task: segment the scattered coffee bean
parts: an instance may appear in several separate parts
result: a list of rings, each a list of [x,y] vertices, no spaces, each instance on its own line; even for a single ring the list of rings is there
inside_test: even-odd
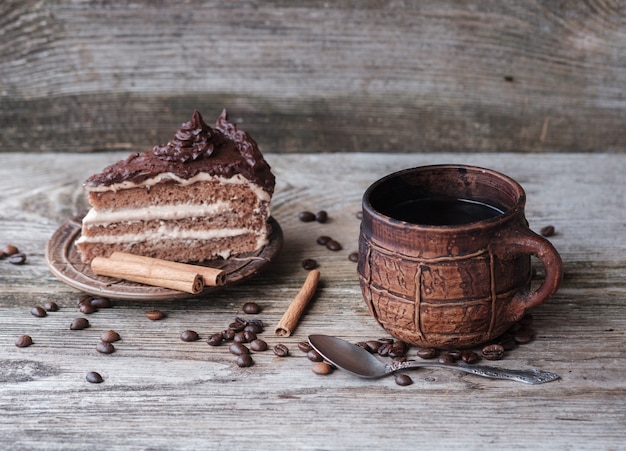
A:
[[[237,317],[234,322],[233,322],[229,324],[229,328],[234,330],[237,332],[243,331],[246,326],[249,323],[244,319]]]
[[[413,382],[412,378],[406,374],[402,373],[400,373],[395,375],[395,383],[398,385],[403,386],[407,386],[412,384]]]
[[[236,360],[236,364],[240,367],[249,367],[253,365],[254,361],[251,355],[249,354],[242,354],[238,356]]]
[[[301,211],[298,216],[301,222],[311,222],[315,221],[316,218],[315,214],[309,211]]]
[[[316,239],[316,243],[320,245],[326,245],[330,240],[331,242],[332,238],[328,236],[320,236]]]
[[[376,340],[370,340],[366,342],[366,343],[370,352],[373,353],[377,353],[382,344],[380,341]]]
[[[15,345],[16,346],[21,348],[31,346],[33,343],[32,337],[28,335],[22,335],[17,338]]]
[[[380,347],[378,348],[377,353],[379,355],[384,357],[388,356],[390,351],[392,348],[392,343],[382,343]]]
[[[199,337],[198,333],[192,330],[186,330],[182,332],[181,331],[180,337],[182,341],[189,342],[198,341]]]
[[[164,318],[165,314],[161,311],[157,310],[153,310],[151,311],[147,311],[146,310],[145,315],[149,320],[154,321],[160,320]]]
[[[317,268],[319,266],[318,265],[317,261],[313,259],[307,258],[308,259],[304,259],[301,264],[304,269],[307,270],[312,270]]]
[[[19,253],[19,249],[16,246],[9,244],[8,245],[7,244],[3,250],[3,251],[6,256],[10,256]]]
[[[499,344],[490,344],[482,348],[482,354],[485,359],[490,360],[499,360],[503,358],[505,350],[503,346]]]
[[[454,361],[461,359],[462,352],[459,350],[449,350],[448,353]]]
[[[498,338],[497,343],[503,346],[504,350],[507,351],[513,350],[517,345],[518,344],[514,338],[511,334],[505,333],[500,337]]]
[[[300,341],[302,342],[298,342],[297,346],[299,350],[305,353],[308,353],[312,348],[313,347],[309,343],[305,341]]]
[[[323,223],[327,222],[328,218],[328,215],[326,211],[322,210],[321,210],[315,214],[315,220],[319,223]]]
[[[348,255],[348,259],[353,262],[358,262],[359,256],[358,252],[353,252]]]
[[[326,375],[330,374],[333,370],[333,367],[327,363],[322,361],[323,362],[317,362],[312,365],[312,369],[313,373],[320,375]]]
[[[451,354],[447,353],[443,353],[445,354],[441,354],[438,358],[438,362],[443,364],[447,364],[454,363],[455,361],[454,357]]]
[[[476,352],[469,350],[464,350],[461,355],[461,359],[466,363],[471,364],[475,363],[479,360],[479,356]]]
[[[307,352],[307,357],[310,361],[315,362],[320,362],[324,360],[322,356],[314,349],[311,349],[311,350]]]
[[[97,309],[90,303],[82,303],[79,307],[79,311],[84,314],[91,314],[97,311]]]
[[[217,333],[210,335],[206,340],[209,345],[213,346],[217,346],[221,344],[224,340],[223,334],[221,333]]]
[[[36,317],[43,317],[47,316],[47,313],[45,309],[39,306],[36,306],[31,309],[31,314]]]
[[[81,318],[78,318],[74,319],[70,325],[70,330],[81,330],[85,329],[89,327],[89,321],[85,318],[79,317]]]
[[[46,311],[51,312],[55,312],[59,310],[59,309],[58,305],[54,302],[52,301],[48,301],[43,306]]]
[[[432,359],[438,356],[438,352],[436,349],[432,348],[421,348],[417,350],[417,354],[420,358],[425,359]]]
[[[287,346],[281,343],[279,343],[273,347],[273,353],[279,357],[287,357],[289,354],[289,350]]]
[[[326,247],[328,250],[335,251],[340,251],[342,248],[341,244],[338,242],[334,240],[331,240],[326,243]]]
[[[91,306],[97,309],[104,309],[109,308],[112,306],[111,302],[109,298],[100,297],[96,297],[91,300]]]
[[[224,340],[227,341],[231,341],[233,340],[236,333],[233,329],[229,328],[227,329],[226,329],[221,333]]]
[[[240,331],[235,334],[233,338],[233,341],[237,343],[246,343],[248,342],[245,337],[244,335],[244,331]]]
[[[253,302],[248,302],[243,305],[242,309],[244,313],[249,314],[256,314],[260,313],[261,309],[259,305],[257,303]]]
[[[544,227],[540,230],[541,235],[545,237],[550,237],[554,235],[555,233],[555,228],[553,225],[549,225]]]
[[[82,294],[78,299],[77,306],[80,307],[80,305],[86,303],[90,304],[93,299],[93,296],[86,294]]]
[[[115,348],[113,344],[112,343],[104,342],[100,341],[96,346],[96,350],[100,353],[105,354],[111,354],[111,353],[115,352]]]
[[[98,384],[103,382],[103,378],[102,377],[99,373],[95,372],[88,372],[86,375],[86,381],[90,383]]]
[[[102,342],[106,342],[111,343],[119,341],[121,339],[120,334],[113,330],[109,330],[102,333],[100,338]]]
[[[25,263],[27,258],[25,254],[23,253],[18,253],[10,255],[9,254],[8,259],[9,263],[16,265],[21,265]]]
[[[250,343],[255,340],[257,339],[257,337],[256,333],[252,331],[248,331],[244,330],[243,333],[244,338],[245,342]]]
[[[232,354],[238,355],[245,354],[249,354],[249,350],[244,344],[235,342],[230,345],[229,350]]]
[[[530,342],[534,339],[535,334],[534,330],[526,326],[522,326],[512,337],[515,342],[521,344],[526,344]]]
[[[244,327],[243,331],[246,332],[253,332],[257,334],[263,332],[263,323],[260,321],[251,321]]]
[[[367,344],[367,342],[361,341],[362,342],[357,342],[356,345],[357,346],[369,352],[371,352]]]
[[[406,353],[408,350],[408,346],[405,342],[401,340],[396,340],[392,345],[390,350],[389,351],[389,355],[390,357],[395,358],[404,357]]]
[[[262,352],[267,350],[268,348],[268,344],[263,340],[258,338],[253,340],[250,343],[250,349],[256,352]]]
[[[378,341],[383,344],[393,344],[395,340],[392,338],[386,337],[382,337],[384,338],[379,338]]]

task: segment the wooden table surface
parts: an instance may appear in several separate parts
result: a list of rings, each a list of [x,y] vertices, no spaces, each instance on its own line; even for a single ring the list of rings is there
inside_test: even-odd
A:
[[[286,236],[283,251],[261,275],[203,299],[184,301],[116,301],[114,307],[89,315],[90,329],[69,331],[70,322],[81,315],[75,306],[80,293],[52,277],[44,257],[45,244],[61,223],[86,207],[81,184],[85,177],[127,154],[123,153],[29,155],[2,153],[0,169],[0,244],[14,244],[27,254],[27,263],[19,266],[0,260],[0,449],[352,449],[623,449],[626,423],[626,275],[625,154],[271,154],[266,155],[278,179],[272,212]],[[357,248],[361,194],[370,183],[389,172],[409,167],[437,163],[468,163],[500,170],[518,180],[528,192],[527,216],[534,231],[551,224],[557,229],[551,240],[564,259],[565,278],[559,293],[533,311],[536,340],[510,351],[498,365],[516,368],[535,367],[559,373],[559,381],[534,386],[435,369],[412,370],[413,385],[401,387],[392,379],[362,380],[340,371],[322,377],[311,372],[312,364],[295,345],[312,333],[334,334],[354,342],[387,336],[369,315],[359,290],[355,266],[347,256]],[[270,345],[282,342],[292,350],[289,358],[277,358],[271,351],[255,355],[255,366],[239,369],[225,346],[211,347],[204,341],[210,333],[221,331],[238,316],[245,301],[256,301],[264,310],[257,316],[268,325],[262,336]],[[319,261],[322,281],[315,298],[291,338],[275,338],[273,329],[307,275],[300,262],[309,257]],[[112,355],[101,355],[94,349],[102,331],[116,329],[122,337]],[[327,209],[330,219],[326,224],[299,222],[298,211]],[[30,315],[30,308],[53,300],[62,308],[42,319]],[[318,235],[330,235],[343,245],[343,250],[333,253],[314,242]],[[202,339],[191,343],[179,340],[181,330],[195,329]],[[20,349],[13,344],[20,334],[31,334],[35,345]],[[105,378],[100,385],[85,382],[86,372],[97,371]],[[168,315],[161,321],[149,321],[144,313],[157,308]]]

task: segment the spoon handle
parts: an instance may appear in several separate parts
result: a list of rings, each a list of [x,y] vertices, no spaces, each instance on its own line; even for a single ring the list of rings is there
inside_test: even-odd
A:
[[[523,370],[511,369],[480,365],[472,365],[459,362],[455,363],[428,362],[426,361],[407,361],[405,362],[388,365],[388,372],[394,372],[403,369],[425,367],[433,367],[453,369],[488,378],[509,380],[531,384],[539,384],[554,381],[560,377],[556,374],[551,372],[534,369]]]

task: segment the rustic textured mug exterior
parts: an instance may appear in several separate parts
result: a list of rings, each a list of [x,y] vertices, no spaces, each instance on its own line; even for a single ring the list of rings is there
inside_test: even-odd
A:
[[[468,347],[484,343],[501,335],[531,308],[540,304],[557,291],[562,279],[562,260],[550,242],[530,230],[524,212],[526,196],[522,187],[514,180],[493,170],[463,165],[438,165],[409,169],[386,176],[369,187],[363,196],[363,213],[359,243],[358,274],[363,295],[370,312],[383,328],[397,338],[418,346],[446,349]],[[380,212],[392,204],[410,200],[442,197],[453,199],[466,199],[496,207],[501,213],[491,218],[460,225],[421,225],[395,219]],[[530,292],[531,270],[530,255],[536,256],[545,267],[545,279],[537,290]]]

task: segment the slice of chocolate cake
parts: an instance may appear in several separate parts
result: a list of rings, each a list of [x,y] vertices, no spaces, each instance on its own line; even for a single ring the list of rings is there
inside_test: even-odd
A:
[[[213,129],[206,124],[199,112],[195,111],[190,122],[184,123],[169,143],[152,149],[142,154],[135,153],[87,179],[85,184],[91,209],[83,220],[81,237],[76,241],[83,262],[87,263],[97,256],[110,256],[115,250],[180,262],[196,262],[255,251],[267,244],[270,232],[268,224],[270,200],[274,190],[275,178],[253,139],[228,121],[226,110],[222,112]]]

